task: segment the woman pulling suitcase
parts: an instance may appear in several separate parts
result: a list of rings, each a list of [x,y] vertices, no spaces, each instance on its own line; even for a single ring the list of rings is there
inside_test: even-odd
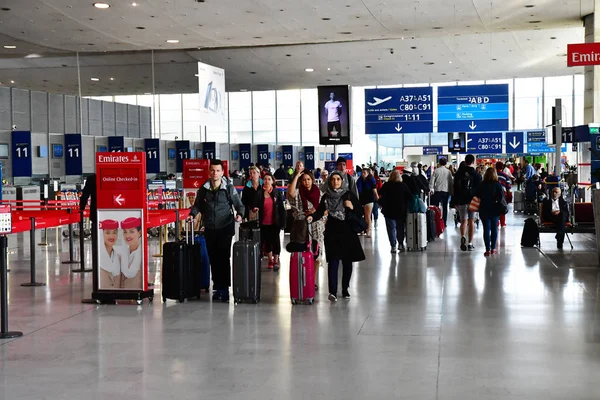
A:
[[[350,299],[349,286],[352,273],[353,262],[365,260],[365,255],[357,233],[351,225],[354,221],[362,219],[363,211],[358,199],[353,193],[343,188],[343,177],[337,170],[330,175],[326,188],[326,192],[322,199],[316,212],[307,218],[308,223],[320,220],[327,211],[328,219],[324,232],[325,252],[328,264],[329,292],[329,300],[333,302],[337,301],[338,276],[339,263],[343,263],[342,288],[342,294],[345,299]]]
[[[278,191],[274,185],[275,180],[270,173],[266,173],[263,178],[263,189],[259,190],[255,197],[255,207],[253,212],[258,213],[261,231],[261,246],[267,254],[269,262],[268,268],[276,271],[280,269],[279,258],[281,252],[280,233],[284,226],[285,220],[285,210],[283,202],[283,197],[280,191]]]

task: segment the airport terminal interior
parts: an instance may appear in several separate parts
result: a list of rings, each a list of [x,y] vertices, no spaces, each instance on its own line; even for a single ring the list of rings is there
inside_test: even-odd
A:
[[[600,22],[594,18],[600,0],[522,1],[418,1],[346,0],[285,2],[270,0],[168,0],[44,1],[2,0],[0,10],[0,400],[35,399],[357,399],[597,399],[600,356],[600,183],[600,57]]]

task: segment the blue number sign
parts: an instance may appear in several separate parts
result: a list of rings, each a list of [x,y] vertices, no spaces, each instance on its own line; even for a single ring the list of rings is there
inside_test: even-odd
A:
[[[365,89],[365,128],[366,134],[391,134],[414,133],[428,133],[433,131],[433,92],[431,87],[417,87],[415,88],[371,89]]]
[[[286,166],[293,166],[294,162],[293,157],[293,146],[289,145],[285,146],[282,146],[283,157],[283,161]]]
[[[269,145],[257,145],[258,161],[261,165],[266,166],[268,165],[269,161]]]
[[[214,142],[204,142],[203,145],[203,158],[206,159],[212,160],[216,158],[216,143]]]
[[[66,156],[65,159],[65,175],[82,175],[82,138],[80,134],[64,134]]]
[[[251,145],[249,144],[240,144],[239,146],[240,160],[240,168],[246,171],[247,171],[250,166],[251,162]]]
[[[438,88],[438,132],[483,132],[508,130],[509,110],[509,92],[508,84],[497,84],[493,85],[443,86]]]
[[[144,144],[145,144],[146,160],[146,169],[147,173],[160,173],[160,139],[145,139]]]
[[[190,149],[190,141],[176,141],[176,173],[183,173],[183,160],[190,159],[191,154]]]
[[[120,136],[110,136],[112,137],[108,137],[108,151],[111,152],[123,152],[124,150],[124,137]]]
[[[315,168],[315,159],[316,155],[314,146],[305,146],[304,148],[305,158],[304,162],[305,164],[305,168],[308,170],[314,170]]]
[[[31,177],[32,175],[31,139],[31,132],[27,131],[12,131],[12,157],[13,177]]]

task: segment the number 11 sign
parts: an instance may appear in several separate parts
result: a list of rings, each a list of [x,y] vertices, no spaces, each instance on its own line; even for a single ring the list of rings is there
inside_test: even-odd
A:
[[[64,134],[66,154],[65,152],[65,174],[69,176],[70,175],[82,175],[82,161],[81,152],[82,142],[82,138],[80,134]]]

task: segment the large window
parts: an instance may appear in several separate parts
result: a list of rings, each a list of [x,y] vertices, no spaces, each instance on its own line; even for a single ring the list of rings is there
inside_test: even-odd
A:
[[[251,92],[233,92],[229,94],[229,103],[230,135],[231,143],[252,143],[252,113]]]
[[[201,119],[199,94],[191,93],[191,94],[182,94],[183,114],[183,139],[198,142],[204,142],[204,128],[201,124]]]
[[[515,93],[515,129],[522,129],[541,128],[543,125],[542,117],[543,87],[543,78],[524,78],[522,79],[515,79],[514,87]]]
[[[254,139],[254,143],[259,144],[270,144],[276,142],[276,121],[275,98],[275,91],[260,91],[258,92],[253,92],[253,117]]]
[[[302,113],[302,144],[306,146],[317,145],[319,144],[319,117],[318,94],[317,89],[301,89]]]
[[[544,78],[545,125],[549,125],[553,123],[552,118],[552,109],[555,105],[555,101],[560,98],[562,101],[562,109],[560,114],[562,117],[562,126],[573,126],[573,75],[569,76],[551,77]]]
[[[278,144],[297,145],[301,145],[300,128],[301,121],[300,118],[300,90],[286,90],[277,92],[277,115],[278,137]]]
[[[161,135],[160,138],[164,140],[182,140],[182,124],[181,101],[181,94],[164,94],[159,96],[160,106],[160,131]]]

